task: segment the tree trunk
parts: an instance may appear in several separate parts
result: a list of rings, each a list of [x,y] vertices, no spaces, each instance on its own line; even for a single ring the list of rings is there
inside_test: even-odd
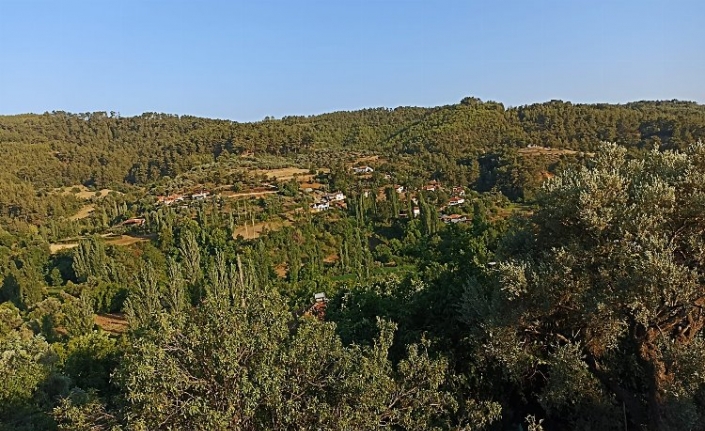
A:
[[[646,341],[641,344],[639,352],[649,379],[648,383],[649,387],[647,396],[648,410],[648,431],[659,431],[664,429],[663,410],[662,411],[664,387],[668,380],[666,367],[661,357],[661,353],[658,347],[655,343]],[[646,337],[655,339],[657,334],[650,334]]]

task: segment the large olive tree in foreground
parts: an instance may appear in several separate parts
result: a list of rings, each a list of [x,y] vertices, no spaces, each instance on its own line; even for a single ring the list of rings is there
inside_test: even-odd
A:
[[[462,312],[489,356],[502,364],[510,379],[535,394],[548,419],[547,425],[565,429],[646,429],[650,430],[705,429],[705,343],[702,338],[705,313],[705,145],[696,145],[686,154],[652,151],[637,159],[629,159],[623,149],[608,144],[587,167],[574,168],[548,182],[538,197],[539,207],[525,228],[506,244],[505,257],[496,270],[497,286],[469,283]]]

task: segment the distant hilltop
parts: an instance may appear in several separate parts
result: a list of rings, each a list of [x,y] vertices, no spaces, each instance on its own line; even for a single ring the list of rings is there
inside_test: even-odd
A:
[[[331,150],[368,151],[393,155],[437,154],[462,165],[468,156],[474,157],[506,148],[556,148],[565,151],[593,152],[601,142],[612,141],[636,151],[646,148],[681,149],[705,137],[705,105],[687,101],[640,101],[622,104],[577,104],[557,100],[509,108],[500,103],[469,97],[457,104],[434,107],[373,108],[347,112],[343,111],[311,116],[294,116],[248,123],[149,112],[136,117],[124,117],[115,112],[71,113],[57,111],[49,113],[0,116],[0,171],[18,180],[31,182],[36,186],[56,187],[77,184],[108,187],[118,184],[143,184],[164,176],[174,177],[194,167],[230,155],[250,154],[284,156]]]

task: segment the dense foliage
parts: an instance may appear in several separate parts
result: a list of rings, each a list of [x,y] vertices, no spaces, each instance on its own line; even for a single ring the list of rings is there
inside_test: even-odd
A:
[[[705,107],[689,102],[639,102],[622,105],[576,105],[559,101],[507,109],[500,104],[468,98],[456,105],[433,108],[376,109],[265,121],[249,124],[152,113],[126,119],[114,113],[19,115],[0,120],[0,430],[141,430],[164,429],[227,430],[355,429],[556,430],[628,429],[659,430],[705,429],[705,312],[705,145]],[[311,211],[311,205],[335,190],[346,194],[324,211]],[[361,174],[350,169],[365,163],[375,167]],[[189,195],[210,190],[206,198]]]

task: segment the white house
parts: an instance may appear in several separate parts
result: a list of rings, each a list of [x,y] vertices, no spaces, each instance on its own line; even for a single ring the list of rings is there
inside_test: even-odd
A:
[[[357,174],[361,174],[370,173],[374,172],[374,169],[372,167],[368,166],[361,166],[357,167],[353,167],[354,172]]]
[[[311,209],[318,212],[319,211],[324,211],[329,209],[331,205],[327,202],[318,202],[311,205]]]
[[[455,198],[451,198],[448,204],[448,206],[455,206],[462,205],[464,202],[465,204],[465,199],[461,197],[453,197]]]
[[[335,192],[331,193],[328,193],[323,196],[323,199],[329,202],[333,202],[344,201],[345,199],[345,195],[341,192]]]
[[[395,187],[395,191],[398,193],[403,193],[405,189],[403,185],[396,185]]]
[[[191,195],[191,199],[196,201],[200,200],[204,200],[209,196],[209,192],[205,191],[201,191],[200,193],[196,193]]]
[[[454,214],[450,215],[443,215],[439,218],[445,223],[458,223],[465,222],[467,221],[467,217],[462,215],[457,214]]]

